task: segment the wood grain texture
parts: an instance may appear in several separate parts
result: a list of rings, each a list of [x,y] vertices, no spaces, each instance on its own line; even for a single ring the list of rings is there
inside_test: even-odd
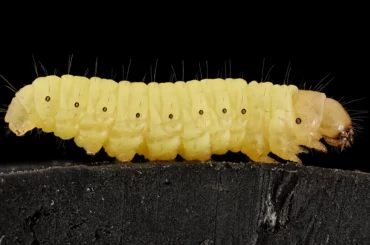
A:
[[[4,237],[1,245],[32,244],[213,244],[337,244],[350,244],[365,245],[370,243],[370,188],[370,177],[368,173],[311,167],[290,164],[282,165],[227,163],[211,163],[205,164],[188,163],[151,164],[67,165],[61,161],[57,166],[48,166],[32,168],[24,168],[14,165],[6,167],[1,165],[0,184],[0,237]]]

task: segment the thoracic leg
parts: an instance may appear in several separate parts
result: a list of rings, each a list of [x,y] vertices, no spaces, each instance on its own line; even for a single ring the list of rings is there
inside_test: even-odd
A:
[[[246,137],[241,148],[241,152],[247,155],[252,161],[266,163],[276,163],[278,162],[274,159],[268,156],[268,155],[270,151],[269,149],[268,142],[264,139],[263,135],[257,134],[253,135],[246,136]]]
[[[301,153],[302,151],[302,149],[297,145],[288,144],[287,142],[283,142],[283,141],[278,144],[274,145],[271,150],[272,152],[273,153],[279,157],[285,160],[296,162],[301,164],[303,162],[298,158],[297,154]]]
[[[266,155],[262,155],[264,156],[261,156],[257,159],[253,161],[259,162],[268,163],[277,163],[279,162],[274,159]]]
[[[288,151],[289,152],[284,152],[282,156],[283,156],[282,158],[287,160],[290,161],[291,161],[301,164],[302,162],[295,153]]]
[[[308,147],[312,148],[325,153],[327,152],[327,149],[324,144],[317,140],[313,141],[312,141],[310,145]]]

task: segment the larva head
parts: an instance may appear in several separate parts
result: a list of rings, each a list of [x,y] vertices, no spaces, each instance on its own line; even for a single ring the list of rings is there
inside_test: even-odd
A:
[[[345,147],[349,147],[353,142],[354,138],[354,131],[352,125],[352,120],[347,112],[339,102],[335,100],[330,98],[326,98],[324,102],[323,111],[323,118],[320,127],[320,132],[326,142],[330,145],[340,147],[342,151]]]
[[[297,142],[299,145],[303,145],[311,148],[315,148],[322,151],[326,151],[325,146],[318,141],[322,138],[330,145],[342,148],[349,147],[353,140],[353,132],[351,120],[348,114],[339,102],[326,97],[324,93],[306,90],[298,90],[293,95],[293,105],[295,116],[294,132],[296,136]]]

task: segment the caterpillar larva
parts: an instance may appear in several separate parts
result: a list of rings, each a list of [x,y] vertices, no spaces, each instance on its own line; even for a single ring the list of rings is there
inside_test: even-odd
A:
[[[20,136],[35,128],[40,128],[45,132],[52,132],[62,139],[73,139],[78,146],[84,148],[88,154],[95,154],[103,147],[109,156],[114,157],[123,162],[131,161],[137,153],[150,160],[170,160],[179,155],[186,160],[209,160],[212,154],[224,154],[228,151],[245,153],[252,161],[273,163],[277,161],[267,155],[271,152],[283,159],[301,163],[297,155],[306,151],[302,146],[326,152],[326,147],[320,141],[321,137],[330,145],[342,148],[349,147],[353,140],[354,133],[350,116],[338,101],[326,97],[322,92],[299,89],[292,85],[275,85],[270,82],[247,82],[242,79],[209,79],[160,83],[154,82],[149,83],[122,81],[118,83],[112,80],[93,77],[89,79],[81,76],[64,75],[60,77],[54,75],[36,78],[33,83],[20,89],[10,103],[5,118],[11,131]]]

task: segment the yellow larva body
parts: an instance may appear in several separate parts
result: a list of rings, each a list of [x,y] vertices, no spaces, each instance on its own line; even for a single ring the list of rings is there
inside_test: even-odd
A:
[[[114,157],[123,162],[131,161],[135,154],[140,154],[151,160],[172,160],[179,154],[186,160],[209,160],[212,154],[224,154],[228,151],[242,152],[254,161],[276,162],[267,155],[271,152],[283,159],[300,162],[297,155],[303,151],[300,145],[325,151],[325,147],[319,140],[323,137],[334,145],[343,146],[338,137],[345,129],[348,134],[351,121],[348,115],[338,102],[327,98],[323,93],[301,90],[292,85],[275,85],[269,82],[258,83],[254,81],[248,83],[242,79],[209,79],[170,83],[116,82],[112,80],[95,77],[90,78],[68,75],[62,77],[50,76],[37,78],[33,83],[22,88],[16,95],[9,106],[5,121],[9,123],[9,128],[19,136],[36,127],[46,132],[51,132],[63,139],[73,139],[77,145],[84,148],[88,154],[95,154],[103,147],[110,157]],[[337,115],[333,114],[336,108],[341,112]]]

